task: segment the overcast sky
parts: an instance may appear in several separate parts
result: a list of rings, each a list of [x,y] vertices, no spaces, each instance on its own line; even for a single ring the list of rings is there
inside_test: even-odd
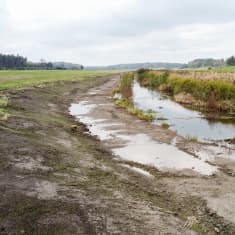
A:
[[[42,57],[48,61],[65,61],[79,63],[86,65],[106,65],[120,63],[164,61],[169,62],[186,62],[192,59],[204,57],[225,58],[235,53],[235,0],[229,0],[0,0],[0,53],[8,53],[24,55],[31,61],[39,61]]]

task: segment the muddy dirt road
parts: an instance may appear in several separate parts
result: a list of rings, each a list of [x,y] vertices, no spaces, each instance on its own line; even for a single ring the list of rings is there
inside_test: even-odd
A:
[[[120,76],[106,77],[77,82],[59,82],[31,89],[7,92],[11,100],[11,107],[13,115],[5,122],[0,122],[0,234],[181,234],[235,234],[235,198],[234,163],[229,159],[217,159],[208,165],[220,169],[210,175],[200,174],[192,169],[188,170],[182,169],[174,170],[162,168],[158,169],[153,164],[149,165],[139,161],[133,161],[115,156],[111,150],[120,150],[126,147],[126,141],[122,139],[104,138],[112,131],[123,129],[119,134],[124,136],[131,135],[146,134],[151,140],[167,144],[174,142],[174,147],[186,154],[205,147],[198,143],[194,143],[185,140],[169,130],[143,122],[129,115],[123,110],[114,106],[110,97],[111,91]],[[102,141],[86,133],[88,129],[84,124],[76,122],[75,118],[69,115],[68,109],[72,103],[76,104],[82,101],[99,105],[89,113],[90,118],[103,119],[108,119],[110,123],[121,123],[121,128],[114,125],[110,126]],[[75,124],[79,126],[73,133],[70,127]]]

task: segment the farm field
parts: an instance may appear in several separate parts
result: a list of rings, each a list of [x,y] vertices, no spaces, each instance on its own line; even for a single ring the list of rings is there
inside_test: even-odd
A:
[[[9,89],[13,89],[24,88],[32,86],[39,85],[52,82],[61,81],[73,81],[100,76],[108,74],[113,72],[107,71],[89,71],[67,70],[21,70],[23,71],[15,70],[0,70],[0,90]]]

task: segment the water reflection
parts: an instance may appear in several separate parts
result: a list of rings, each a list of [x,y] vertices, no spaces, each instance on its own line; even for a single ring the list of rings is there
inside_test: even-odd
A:
[[[225,139],[234,138],[235,134],[235,124],[225,124],[221,122],[217,121],[212,122],[207,120],[200,112],[191,110],[186,108],[179,104],[161,95],[159,92],[150,90],[144,87],[141,87],[138,82],[135,81],[133,87],[133,101],[136,107],[146,111],[150,109],[156,111],[156,119],[153,123],[161,125],[164,121],[171,125],[171,129],[175,131],[179,134],[185,137],[196,137],[201,140],[220,140]]]

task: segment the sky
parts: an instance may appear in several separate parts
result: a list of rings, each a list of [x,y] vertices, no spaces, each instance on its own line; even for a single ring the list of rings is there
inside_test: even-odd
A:
[[[43,58],[47,61],[64,61],[78,63],[85,65],[106,65],[124,63],[147,62],[187,62],[196,58],[226,58],[235,53],[235,0],[229,0],[112,0],[0,0],[0,53],[13,54],[19,54],[25,56],[31,61],[38,61]]]

